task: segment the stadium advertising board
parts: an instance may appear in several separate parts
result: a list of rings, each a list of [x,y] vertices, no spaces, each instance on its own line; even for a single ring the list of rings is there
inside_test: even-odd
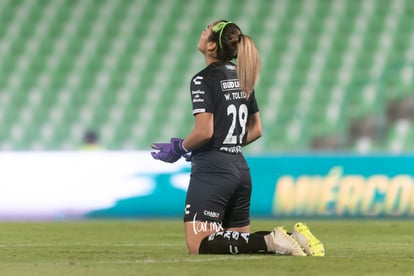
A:
[[[360,216],[375,217],[388,216],[386,217],[414,216],[414,157],[410,156],[286,156],[282,157],[262,157],[248,158],[255,184],[254,199],[259,202],[265,197],[268,201],[260,206],[259,211],[264,211],[267,206],[271,205],[273,215],[280,216],[307,216],[330,217],[356,217]],[[271,191],[261,183],[273,183],[272,199],[264,196]]]
[[[172,164],[166,164],[152,159],[148,152],[18,152],[0,154],[0,219],[60,219],[83,218],[130,218],[181,217],[184,209],[185,195],[189,179],[190,164],[182,160]],[[414,156],[322,156],[247,156],[253,179],[252,216],[268,217],[272,216],[347,217],[412,217],[414,213]]]

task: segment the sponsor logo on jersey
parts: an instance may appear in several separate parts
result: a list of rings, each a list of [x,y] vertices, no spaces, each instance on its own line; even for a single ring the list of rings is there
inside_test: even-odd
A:
[[[220,151],[222,151],[233,154],[238,154],[242,152],[242,147],[238,145],[239,146],[224,147],[226,146],[220,147]]]
[[[240,84],[238,79],[232,79],[228,80],[224,80],[220,81],[222,91],[239,90],[240,88]]]
[[[194,95],[198,95],[196,94],[203,95],[205,94],[205,91],[200,90],[197,90],[190,92]]]
[[[196,90],[191,92],[193,96],[192,102],[194,103],[199,102],[204,102],[204,99],[200,96],[205,94],[205,92],[200,90]]]
[[[193,78],[193,81],[195,85],[201,85],[201,80],[203,80],[203,77],[201,76],[197,76]]]

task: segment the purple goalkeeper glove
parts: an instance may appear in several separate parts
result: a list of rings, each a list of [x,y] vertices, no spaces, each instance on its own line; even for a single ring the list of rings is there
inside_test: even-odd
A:
[[[171,139],[170,143],[152,143],[151,146],[153,149],[160,150],[157,152],[151,152],[152,157],[155,159],[170,163],[174,163],[175,162],[183,156],[185,156],[185,157],[187,161],[188,152],[183,146],[183,139],[179,138],[171,138]]]

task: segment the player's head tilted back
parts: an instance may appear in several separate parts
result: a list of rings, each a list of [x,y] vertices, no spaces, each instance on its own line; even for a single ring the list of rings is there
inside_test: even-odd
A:
[[[259,53],[251,37],[242,33],[241,29],[234,23],[229,21],[221,20],[211,24],[203,31],[198,44],[198,49],[204,54],[206,58],[214,59],[225,62],[231,61],[233,59],[237,59],[237,72],[242,90],[249,94],[252,92],[259,76],[261,62]]]
[[[235,24],[229,21],[220,21],[215,23],[212,27],[212,31],[210,36],[210,40],[215,42],[218,46],[217,51],[216,49],[217,58],[224,61],[229,61],[237,57],[237,53],[238,47],[243,35],[239,27]]]

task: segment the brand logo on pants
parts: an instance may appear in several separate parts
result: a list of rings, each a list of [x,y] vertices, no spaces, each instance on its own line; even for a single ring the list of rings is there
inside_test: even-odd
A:
[[[188,204],[185,206],[185,210],[183,211],[185,211],[185,215],[191,214],[190,213],[190,208],[191,206],[192,205]]]
[[[205,209],[203,213],[205,217],[206,216],[212,218],[219,218],[220,214],[217,212],[206,210]]]

